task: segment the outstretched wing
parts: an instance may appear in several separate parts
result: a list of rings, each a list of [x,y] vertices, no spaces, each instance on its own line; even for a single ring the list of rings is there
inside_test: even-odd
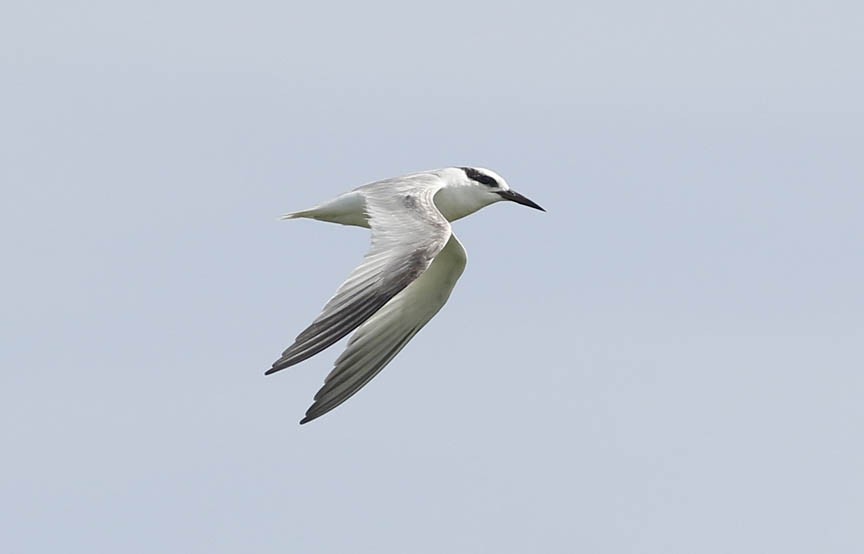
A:
[[[372,234],[372,246],[362,262],[339,288],[310,326],[303,331],[265,374],[270,374],[303,361],[334,344],[361,325],[424,272],[447,243],[451,234],[450,225],[434,205],[434,195],[444,185],[437,176],[430,174],[420,174],[371,184],[362,188]]]
[[[345,351],[336,361],[335,367],[327,377],[324,385],[315,396],[315,401],[300,424],[306,423],[330,411],[352,396],[384,368],[413,337],[440,309],[446,302],[456,282],[463,272],[466,262],[465,251],[455,236],[451,234],[445,248],[437,255],[427,270],[391,300],[361,326],[351,338]]]

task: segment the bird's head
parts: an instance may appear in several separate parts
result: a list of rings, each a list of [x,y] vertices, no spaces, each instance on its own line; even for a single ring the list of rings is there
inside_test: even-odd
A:
[[[435,203],[443,214],[450,222],[470,214],[486,206],[502,200],[512,201],[538,210],[545,211],[542,207],[526,197],[512,190],[503,178],[495,172],[485,168],[465,167],[443,169],[439,175],[447,182],[447,186],[436,195]]]

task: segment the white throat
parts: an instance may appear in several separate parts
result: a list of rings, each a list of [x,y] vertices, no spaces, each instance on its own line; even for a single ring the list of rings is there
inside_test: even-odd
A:
[[[437,208],[447,220],[451,222],[471,214],[499,200],[498,196],[473,186],[451,185],[441,189],[435,194],[434,201]]]

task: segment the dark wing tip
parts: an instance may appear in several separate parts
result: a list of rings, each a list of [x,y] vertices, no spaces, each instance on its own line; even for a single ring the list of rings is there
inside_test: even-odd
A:
[[[273,363],[271,368],[265,371],[264,375],[266,376],[282,370],[292,366],[298,363],[304,359],[294,360],[287,358],[283,355],[283,357],[281,357]]]
[[[300,422],[300,425],[303,425],[312,421],[322,416],[331,410],[329,409],[315,414],[313,408],[315,408],[316,404],[313,404],[306,413],[304,417]]]

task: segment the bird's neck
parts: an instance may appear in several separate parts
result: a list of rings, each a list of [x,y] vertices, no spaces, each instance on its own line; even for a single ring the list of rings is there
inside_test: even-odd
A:
[[[469,215],[494,202],[494,198],[475,187],[454,185],[443,188],[437,192],[434,198],[435,205],[445,218],[449,221],[454,221]]]

